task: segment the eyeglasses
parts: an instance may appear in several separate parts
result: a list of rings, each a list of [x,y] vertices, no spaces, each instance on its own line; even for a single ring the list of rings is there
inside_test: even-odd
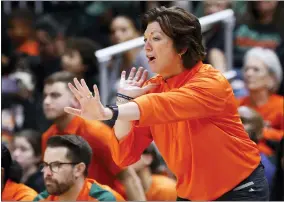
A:
[[[59,172],[59,168],[60,169],[62,165],[75,165],[80,163],[70,162],[52,162],[50,163],[42,162],[40,166],[40,170],[43,171],[43,169],[47,168],[45,167],[50,167],[48,168],[52,171],[51,172],[55,173]]]

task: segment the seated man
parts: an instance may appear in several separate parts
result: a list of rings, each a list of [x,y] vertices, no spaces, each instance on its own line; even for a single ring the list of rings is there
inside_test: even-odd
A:
[[[44,161],[42,164],[42,171],[44,175],[45,186],[47,190],[38,195],[35,199],[35,201],[87,201],[91,200],[106,201],[124,200],[119,194],[107,186],[101,185],[92,179],[86,178],[88,174],[88,168],[91,162],[92,150],[89,144],[81,136],[71,135],[66,135],[64,136],[54,136],[49,138],[47,142],[47,148],[44,154]]]
[[[2,201],[31,201],[37,196],[37,192],[35,191],[31,188],[23,184],[19,183],[21,175],[21,171],[16,163],[13,163],[10,152],[4,144],[2,144],[1,151],[1,174],[2,179],[1,180],[2,186],[1,184],[2,191],[1,189],[2,195]]]
[[[69,72],[61,71],[51,75],[45,80],[44,89],[44,94],[43,107],[44,113],[47,119],[53,121],[53,123],[47,131],[42,136],[42,153],[44,153],[47,145],[47,141],[51,136],[60,135],[64,136],[70,134],[75,134],[84,138],[88,142],[92,149],[93,154],[92,157],[88,172],[88,178],[94,179],[101,184],[107,185],[129,200],[142,201],[146,200],[141,183],[138,180],[136,173],[131,169],[127,167],[125,168],[121,168],[115,164],[112,158],[109,146],[109,143],[112,136],[112,129],[100,121],[88,121],[78,117],[68,114],[64,111],[64,107],[68,106],[73,107],[79,107],[80,103],[76,99],[68,88],[68,83],[72,82],[75,75]]]

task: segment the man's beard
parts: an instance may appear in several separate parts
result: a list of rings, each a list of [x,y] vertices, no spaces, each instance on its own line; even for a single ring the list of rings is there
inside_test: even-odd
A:
[[[46,186],[47,191],[50,195],[58,196],[63,194],[69,191],[70,189],[74,184],[74,180],[71,178],[69,178],[64,181],[65,182],[60,183],[56,180],[52,179],[48,179],[49,182],[51,182],[53,183],[48,185],[50,186]],[[44,184],[46,185],[46,183]]]

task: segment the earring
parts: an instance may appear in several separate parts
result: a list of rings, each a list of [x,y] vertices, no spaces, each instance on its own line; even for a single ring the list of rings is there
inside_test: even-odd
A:
[[[181,60],[182,57],[182,54],[181,53],[178,54]]]

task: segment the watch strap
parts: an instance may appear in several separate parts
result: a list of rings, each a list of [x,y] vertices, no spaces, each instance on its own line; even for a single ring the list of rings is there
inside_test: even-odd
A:
[[[116,105],[106,105],[106,107],[108,107],[111,111],[112,109],[113,115],[112,117],[111,120],[116,121],[118,117],[118,106]]]

